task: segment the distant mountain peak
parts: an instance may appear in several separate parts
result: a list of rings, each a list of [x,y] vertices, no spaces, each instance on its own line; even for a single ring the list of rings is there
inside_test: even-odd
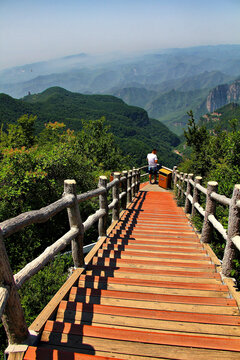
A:
[[[212,112],[221,107],[232,102],[240,102],[240,80],[236,80],[230,84],[224,84],[216,86],[215,88],[211,90],[207,98],[206,105],[208,112]]]
[[[80,54],[69,55],[61,58],[67,60],[79,58],[83,58],[84,56],[84,58],[88,56],[88,54],[84,53],[78,53]]]

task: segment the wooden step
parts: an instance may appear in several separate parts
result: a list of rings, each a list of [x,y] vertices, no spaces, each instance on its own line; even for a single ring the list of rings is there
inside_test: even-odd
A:
[[[118,278],[114,278],[110,277],[108,278],[88,276],[83,275],[79,278],[78,287],[86,288],[90,288],[112,290],[117,290],[137,292],[143,292],[148,293],[176,295],[196,296],[219,297],[229,298],[229,294],[226,288],[227,287],[208,284],[197,284],[191,283],[191,284],[184,282],[180,283],[176,282],[175,283],[155,281],[148,280],[148,281],[134,279]]]
[[[176,333],[190,333],[202,334],[223,335],[227,337],[233,336],[235,337],[240,336],[240,326],[221,324],[223,321],[219,315],[197,314],[198,316],[192,313],[181,313],[143,309],[138,309],[138,311],[132,308],[117,307],[104,305],[62,301],[59,307],[56,319],[56,321],[64,322],[69,322],[77,324],[86,324],[91,325],[110,326],[116,328],[126,328],[138,330],[161,331],[161,330]],[[230,316],[226,316],[224,317],[231,318]]]
[[[72,301],[83,301],[81,299],[85,298],[85,297],[90,299],[94,297],[98,298],[102,298],[104,297],[109,298],[126,299],[139,301],[158,302],[182,303],[191,304],[207,305],[220,306],[225,306],[236,307],[237,305],[235,299],[216,297],[188,296],[179,295],[175,295],[152,293],[133,292],[127,291],[118,291],[101,289],[87,288],[72,287],[69,297]]]
[[[127,307],[114,306],[95,304],[90,304],[78,302],[62,301],[60,304],[59,309],[62,311],[69,310],[74,311],[85,312],[114,315],[132,317],[147,319],[163,320],[164,321],[193,322],[199,324],[214,324],[230,326],[236,327],[238,330],[240,325],[240,316],[239,314],[235,316],[220,314],[209,314],[190,312],[171,311],[159,310],[143,309],[139,308],[136,312],[135,308]]]
[[[171,224],[161,223],[149,224],[143,225],[145,224],[141,223],[128,222],[130,223],[122,224],[118,224],[115,228],[115,229],[122,230],[132,230],[134,229],[140,231],[153,231],[151,232],[158,231],[166,230],[181,231],[193,231],[192,227],[188,225],[180,224]]]
[[[184,254],[201,254],[207,256],[207,252],[204,250],[200,248],[195,248],[185,247],[185,248],[178,246],[163,246],[165,245],[159,246],[147,246],[149,245],[142,246],[139,244],[124,244],[107,242],[102,245],[102,249],[105,250],[126,251],[132,251],[130,252],[136,251],[141,252],[139,251],[146,253],[144,252],[150,253],[149,252],[158,254],[159,253],[166,253],[170,255],[171,253],[179,254],[183,253]]]
[[[102,349],[107,349],[107,340],[113,340],[113,343],[116,347],[116,341],[119,341],[118,347],[114,349],[119,353],[123,352],[132,353],[128,346],[129,343],[136,344],[138,349],[140,346],[142,351],[143,346],[148,349],[143,354],[151,357],[152,354],[160,356],[165,356],[160,345],[177,346],[191,349],[207,349],[227,351],[238,353],[238,357],[240,354],[240,338],[227,338],[223,336],[213,337],[215,336],[187,335],[175,334],[167,332],[152,332],[132,330],[94,326],[73,324],[65,322],[47,321],[40,341],[54,345],[62,344],[72,348],[79,347],[86,348],[86,345],[91,348],[92,352],[95,349],[101,348],[100,343],[102,343]],[[151,350],[156,349],[156,352],[149,353],[149,347],[145,346],[148,344],[152,344]],[[95,341],[94,339],[103,340],[101,341]]]
[[[86,274],[90,275],[92,274],[102,276],[127,277],[132,278],[145,279],[156,280],[177,281],[184,281],[204,283],[214,283],[218,280],[220,285],[222,283],[220,275],[218,273],[210,272],[193,271],[189,270],[187,271],[182,269],[177,271],[170,268],[167,270],[145,269],[137,268],[113,266],[107,266],[93,265],[89,264],[86,270]]]
[[[115,244],[130,245],[135,244],[135,245],[144,247],[145,246],[158,247],[162,246],[166,247],[167,246],[170,248],[175,247],[188,248],[199,249],[203,249],[203,246],[198,242],[185,241],[181,239],[169,239],[159,238],[155,239],[143,237],[130,237],[128,238],[114,235],[107,238],[104,244]]]
[[[177,254],[173,252],[171,253],[154,252],[156,253],[146,252],[142,253],[137,251],[131,250],[130,252],[128,249],[116,250],[109,250],[99,249],[97,256],[101,257],[120,258],[124,259],[126,258],[130,258],[130,259],[134,258],[138,259],[140,257],[144,259],[147,258],[151,258],[152,262],[158,259],[169,259],[170,256],[171,259],[180,260],[195,260],[201,263],[207,262],[210,263],[210,258],[206,256],[206,254],[203,255],[199,253],[200,254]]]
[[[155,301],[153,296],[146,297],[151,294],[144,294],[145,296],[140,297],[141,293],[134,294],[127,292],[123,293],[122,291],[117,292],[105,290],[101,290],[97,293],[97,289],[81,289],[73,287],[69,295],[69,301],[85,302],[91,304],[111,305],[112,306],[131,307],[137,309],[147,309],[158,310],[175,311],[192,312],[214,314],[236,315],[239,314],[238,308],[234,305],[234,301],[230,301],[233,299],[222,299],[227,301],[222,305],[216,304],[212,301],[210,305],[204,303],[204,300],[192,297],[159,295],[154,294],[156,299]]]
[[[134,240],[149,240],[154,241],[152,240],[163,241],[179,241],[184,243],[186,242],[200,245],[200,242],[197,236],[196,237],[190,234],[191,235],[179,235],[179,233],[170,234],[168,233],[155,235],[153,234],[137,234],[135,235],[131,234],[125,235],[127,234],[121,234],[120,231],[116,230],[115,232],[114,229],[108,237],[111,238],[115,238],[117,237],[125,239]]]
[[[92,359],[99,360],[120,360],[119,358],[113,357],[115,358],[109,357],[92,355],[84,354],[80,354],[80,353],[63,350],[50,348],[41,348],[30,346],[29,346],[27,351],[24,357],[24,360],[94,360]]]
[[[186,269],[186,271],[192,271],[194,268],[194,271],[198,271],[215,272],[215,266],[214,264],[194,262],[193,260],[189,261],[190,262],[178,260],[180,261],[175,260],[169,261],[165,260],[159,261],[131,259],[121,259],[93,257],[93,265],[107,266],[114,267],[130,267],[142,269],[162,270],[166,270],[169,268],[174,267],[175,270],[180,270]]]
[[[211,291],[215,294],[221,292],[219,293],[224,293],[228,294],[228,287],[218,282],[216,284],[204,283],[199,283],[189,282],[189,279],[181,278],[182,282],[166,281],[151,280],[125,278],[109,277],[91,276],[83,275],[80,276],[79,281],[90,282],[94,282],[96,281],[100,283],[115,284],[137,285],[141,285],[145,287],[151,287],[170,288],[185,289],[206,290]]]

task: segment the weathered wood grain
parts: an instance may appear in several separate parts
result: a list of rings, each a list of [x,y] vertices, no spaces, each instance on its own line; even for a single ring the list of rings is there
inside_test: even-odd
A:
[[[70,230],[62,237],[53,244],[45,249],[43,253],[38,257],[31,262],[27,264],[24,268],[14,275],[14,279],[17,287],[18,289],[30,278],[34,275],[40,270],[62,250],[79,234],[79,230],[76,228],[74,228]]]
[[[5,305],[4,312],[2,316],[2,320],[7,336],[9,344],[13,344],[20,343],[28,338],[29,334],[27,325],[25,319],[24,314],[17,291],[12,272],[4,244],[2,232],[0,230],[0,284],[8,285],[9,289],[9,295],[7,301]]]
[[[36,223],[41,223],[45,222],[49,219],[56,214],[69,206],[72,206],[74,201],[74,195],[68,195],[63,198],[47,206],[40,209],[27,212],[19,215],[13,218],[0,223],[0,226],[2,230],[3,237],[5,238],[14,233],[31,224]]]
[[[9,296],[9,287],[6,287],[0,286],[0,318],[1,318],[5,308],[5,306]]]

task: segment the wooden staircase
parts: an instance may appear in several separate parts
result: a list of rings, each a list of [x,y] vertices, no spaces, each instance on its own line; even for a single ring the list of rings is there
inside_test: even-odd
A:
[[[240,316],[237,304],[230,294],[228,287],[223,283],[212,258],[198,238],[181,208],[178,208],[170,192],[140,191],[128,210],[123,215],[78,280],[77,286],[72,286],[68,299],[60,302],[55,319],[47,321],[41,335],[41,339],[37,347],[29,347],[24,357],[25,360],[36,359],[53,360],[106,359],[110,358],[138,360],[143,359],[240,359]]]

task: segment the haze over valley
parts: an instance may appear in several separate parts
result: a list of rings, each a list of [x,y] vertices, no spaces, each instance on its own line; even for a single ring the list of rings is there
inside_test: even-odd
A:
[[[50,87],[59,86],[71,91],[86,94],[107,94],[116,96],[124,100],[127,104],[142,107],[147,111],[150,117],[160,120],[177,134],[181,134],[187,122],[187,111],[192,109],[197,117],[212,111],[233,101],[239,103],[240,45],[221,45],[217,46],[206,46],[177,49],[169,49],[126,56],[115,55],[115,59],[101,56],[90,55],[82,53],[49,61],[35,63],[3,70],[0,73],[0,92],[8,94],[16,98],[21,98],[29,94],[39,93]],[[229,86],[231,90],[227,90]]]

